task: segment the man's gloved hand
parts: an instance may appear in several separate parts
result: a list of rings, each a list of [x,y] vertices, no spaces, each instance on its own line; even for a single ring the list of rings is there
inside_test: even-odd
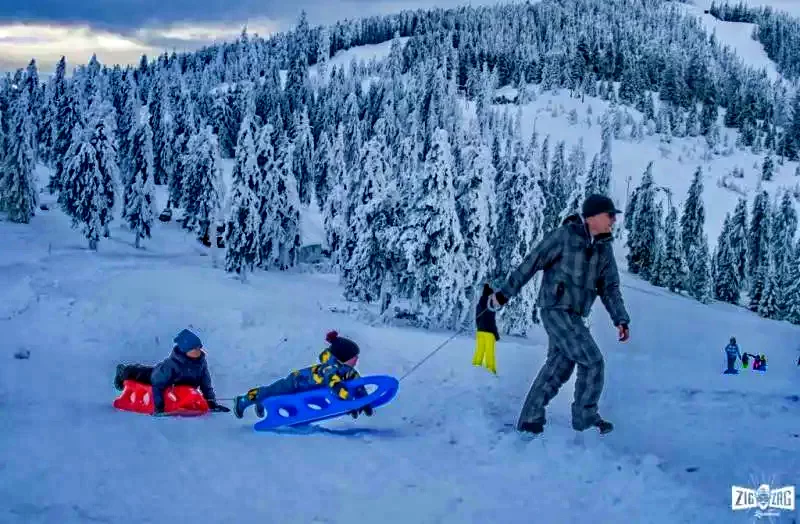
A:
[[[208,400],[207,403],[209,407],[209,409],[213,412],[219,412],[228,413],[231,411],[228,407],[221,405],[216,402],[216,400]]]
[[[626,342],[630,337],[630,333],[628,325],[626,323],[622,323],[617,326],[618,332],[618,340],[621,342]]]

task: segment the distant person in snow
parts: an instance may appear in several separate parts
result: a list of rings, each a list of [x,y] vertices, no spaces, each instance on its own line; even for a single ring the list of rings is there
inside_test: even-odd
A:
[[[152,386],[154,409],[154,416],[164,415],[164,403],[163,392],[167,387],[175,385],[187,385],[200,388],[203,395],[212,411],[223,412],[230,412],[230,409],[217,403],[202,343],[199,337],[187,329],[183,329],[174,339],[175,345],[170,356],[155,366],[151,366],[136,364],[125,365],[121,364],[117,366],[114,382],[116,390],[122,390],[124,381],[129,380]]]
[[[608,196],[594,194],[586,198],[581,213],[567,217],[559,228],[548,234],[509,277],[503,286],[489,298],[489,305],[494,311],[505,305],[540,270],[544,271],[537,304],[541,310],[541,318],[549,339],[547,360],[535,379],[524,403],[517,426],[518,430],[537,434],[542,432],[545,422],[545,408],[578,366],[572,410],[572,427],[579,432],[595,426],[604,434],[613,430],[613,425],[598,414],[598,402],[604,385],[604,358],[584,321],[598,294],[618,330],[619,340],[625,343],[629,338],[629,318],[620,291],[620,282],[611,242],[611,231],[619,211]]]
[[[741,359],[743,358],[736,341],[736,337],[730,337],[729,344],[725,347],[725,351],[727,359],[727,370],[731,371],[735,369],[735,364],[737,359]]]
[[[269,397],[292,394],[322,388],[329,387],[337,397],[344,400],[360,398],[367,395],[366,389],[362,386],[353,391],[348,390],[343,382],[359,378],[356,368],[361,348],[353,341],[344,337],[340,337],[336,331],[331,331],[325,336],[329,346],[321,352],[318,358],[319,363],[293,372],[287,376],[268,385],[250,389],[245,395],[235,397],[233,413],[238,418],[242,418],[246,408],[255,404],[256,415],[262,418],[266,415],[261,401]],[[357,418],[360,412],[372,417],[373,411],[370,406],[349,412],[353,418]]]

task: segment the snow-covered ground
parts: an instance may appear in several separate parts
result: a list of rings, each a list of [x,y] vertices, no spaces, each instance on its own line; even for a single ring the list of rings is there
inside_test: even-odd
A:
[[[58,209],[40,213],[29,226],[1,222],[0,289],[2,294],[0,392],[3,425],[0,442],[0,523],[121,522],[135,515],[138,522],[586,522],[728,522],[735,517],[730,508],[730,486],[771,479],[774,484],[797,483],[799,471],[797,329],[727,305],[703,306],[624,275],[624,294],[633,317],[631,342],[621,346],[598,305],[593,330],[607,357],[607,385],[601,408],[618,430],[603,438],[590,431],[577,440],[569,426],[572,380],[552,404],[546,437],[528,442],[511,430],[530,382],[546,355],[546,340],[540,331],[528,340],[505,337],[498,345],[498,378],[470,365],[473,343],[470,332],[457,337],[403,382],[397,398],[370,419],[335,419],[313,434],[253,432],[254,414],[241,421],[223,413],[198,419],[158,419],[114,410],[112,379],[116,362],[154,362],[167,355],[173,335],[183,327],[194,327],[205,342],[219,397],[228,398],[314,361],[328,329],[335,328],[362,344],[361,372],[400,376],[451,334],[372,325],[349,315],[332,313],[328,306],[344,304],[335,277],[320,273],[256,273],[246,285],[212,266],[206,251],[174,223],[159,223],[145,250],[133,249],[131,235],[118,226],[94,254]],[[735,334],[743,350],[768,354],[769,372],[722,376],[724,343]],[[12,359],[18,349],[30,349],[30,360]]]

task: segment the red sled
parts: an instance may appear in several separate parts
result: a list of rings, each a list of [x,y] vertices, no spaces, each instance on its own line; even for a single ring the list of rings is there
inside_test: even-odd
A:
[[[176,416],[198,416],[209,412],[209,407],[206,400],[198,389],[187,385],[168,386],[164,391],[164,413]],[[152,386],[126,379],[123,384],[123,390],[119,397],[114,400],[113,405],[116,409],[152,415],[154,411],[154,406],[152,400]]]

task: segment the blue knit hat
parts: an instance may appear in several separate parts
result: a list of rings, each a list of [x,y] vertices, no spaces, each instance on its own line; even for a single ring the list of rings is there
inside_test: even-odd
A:
[[[183,329],[180,333],[178,333],[174,339],[177,349],[184,353],[192,350],[196,348],[202,348],[202,343],[199,337],[187,329]]]

